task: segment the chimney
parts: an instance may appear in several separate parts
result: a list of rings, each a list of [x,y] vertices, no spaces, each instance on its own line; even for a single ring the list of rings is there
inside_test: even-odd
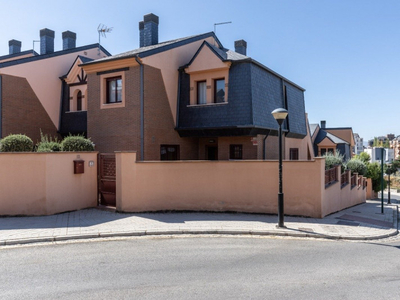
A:
[[[142,21],[139,22],[139,26],[140,42],[140,47],[143,47],[144,43],[144,22]]]
[[[159,17],[151,13],[146,15],[145,14],[143,22],[139,22],[140,38],[140,47],[144,47],[158,44],[158,31]]]
[[[21,51],[21,44],[23,43],[19,42],[21,41],[15,40],[14,39],[9,41],[9,54],[13,54],[20,53]]]
[[[64,50],[72,49],[76,47],[76,33],[69,31],[64,31],[66,32],[62,32],[63,47],[63,51]]]
[[[321,128],[324,129],[326,128],[326,121],[324,120],[322,121],[321,122]]]
[[[54,31],[46,28],[45,28],[41,30],[40,31],[40,53],[41,55],[45,54],[49,54],[54,52],[54,39],[55,35]]]
[[[235,52],[240,53],[238,54],[246,55],[247,49],[247,42],[244,40],[236,40],[234,44],[235,48]]]

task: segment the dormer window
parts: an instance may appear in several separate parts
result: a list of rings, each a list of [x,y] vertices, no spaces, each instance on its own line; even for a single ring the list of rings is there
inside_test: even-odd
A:
[[[198,81],[197,84],[197,104],[206,104],[207,102],[207,95],[206,97],[207,88],[206,81]]]
[[[223,77],[222,79],[218,79],[214,80],[214,102],[217,103],[221,103],[225,102],[225,80]]]
[[[82,93],[80,90],[77,95],[77,108],[76,110],[78,111],[82,111]]]

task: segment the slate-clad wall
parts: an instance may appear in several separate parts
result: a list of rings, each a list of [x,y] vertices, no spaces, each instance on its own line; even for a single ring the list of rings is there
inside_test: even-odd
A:
[[[238,62],[232,64],[229,71],[228,104],[222,105],[206,105],[192,106],[188,107],[189,103],[190,95],[189,75],[181,73],[181,89],[179,113],[179,129],[219,128],[240,126],[255,127],[261,130],[273,130],[272,134],[277,134],[278,125],[271,113],[276,108],[285,107],[283,91],[283,85],[285,85],[287,90],[287,108],[289,112],[289,128],[285,121],[283,129],[290,129],[286,136],[296,138],[303,138],[307,133],[305,115],[304,95],[302,90],[288,83],[284,82],[281,78],[253,63],[249,62]]]
[[[251,89],[250,64],[239,64],[231,67],[229,74],[228,97],[228,103],[224,104],[192,106],[188,107],[190,100],[190,78],[188,74],[181,73],[181,86],[179,114],[179,128],[206,128],[229,127],[241,125],[248,125],[252,124],[251,95]]]
[[[62,87],[62,101],[60,127],[59,131],[62,136],[65,136],[70,134],[82,134],[86,135],[87,127],[87,111],[74,112],[70,112],[69,86],[63,80]]]
[[[283,91],[281,79],[273,74],[268,72],[256,65],[252,64],[251,66],[252,88],[253,118],[255,126],[263,127],[271,129],[278,129],[278,125],[271,113],[276,108],[284,107],[283,98]],[[285,124],[282,128],[286,128]]]
[[[285,83],[286,86],[288,110],[289,131],[287,137],[301,138],[307,135],[307,129],[305,113],[305,109],[304,92],[296,87],[289,84],[290,83]]]

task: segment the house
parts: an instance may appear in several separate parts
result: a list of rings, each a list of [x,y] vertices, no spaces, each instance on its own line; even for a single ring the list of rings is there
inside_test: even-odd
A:
[[[326,127],[326,121],[321,121],[321,125],[317,124],[310,124],[310,132],[312,140],[314,146],[315,156],[322,156],[327,153],[330,152],[334,154],[339,151],[343,156],[345,160],[349,160],[353,156],[355,143],[354,136],[353,132],[351,127],[329,128]]]
[[[364,149],[363,138],[360,137],[358,133],[354,133],[355,147],[355,151],[354,151],[356,155],[360,155],[359,154],[364,151]]]
[[[136,151],[140,160],[214,160],[241,159],[276,159],[278,155],[277,133],[278,125],[271,113],[276,108],[283,107],[289,111],[287,119],[283,125],[285,154],[285,159],[296,159],[305,160],[313,158],[312,144],[307,137],[307,124],[304,100],[304,89],[277,73],[247,55],[247,43],[243,40],[235,41],[235,52],[224,47],[213,32],[205,33],[163,42],[158,41],[159,17],[153,14],[147,14],[139,24],[140,48],[120,54],[85,62],[75,64],[70,73],[79,74],[79,66],[87,76],[87,134],[94,142],[99,152]]]
[[[377,162],[381,163],[383,157],[383,163],[392,163],[395,158],[395,152],[393,148],[373,147],[368,147],[368,148],[364,150],[364,151],[370,155],[370,160],[373,164],[373,162]],[[383,156],[382,155],[382,148],[383,150]]]
[[[85,133],[86,119],[86,99],[85,74],[72,74],[69,70],[76,64],[111,55],[104,48],[97,44],[76,47],[76,33],[69,31],[62,32],[62,50],[54,51],[55,32],[46,28],[40,31],[40,55],[33,50],[21,51],[22,42],[15,40],[9,40],[9,54],[0,57],[0,138],[12,134],[27,134],[35,143],[40,141],[40,132],[53,136],[66,135],[70,133]],[[80,95],[81,107],[77,106],[73,101]],[[79,87],[82,92],[78,92]]]

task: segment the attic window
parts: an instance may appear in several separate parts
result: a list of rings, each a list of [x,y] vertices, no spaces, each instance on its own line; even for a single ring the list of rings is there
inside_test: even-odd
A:
[[[225,80],[223,77],[222,79],[218,79],[214,80],[214,102],[217,103],[221,103],[225,102]]]

